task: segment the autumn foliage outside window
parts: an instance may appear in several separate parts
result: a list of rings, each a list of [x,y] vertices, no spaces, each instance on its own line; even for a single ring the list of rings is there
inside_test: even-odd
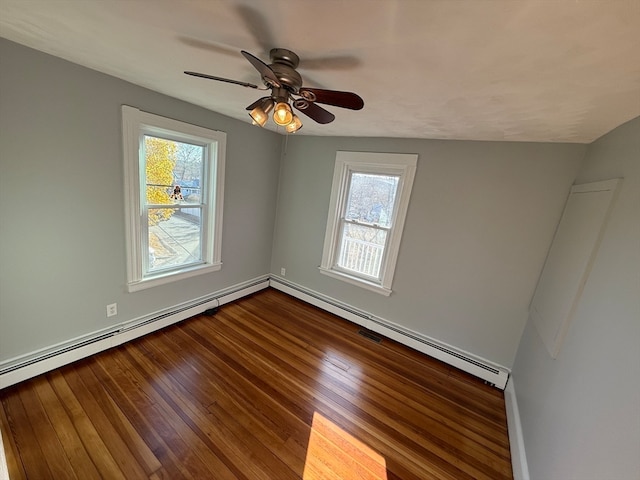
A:
[[[176,159],[177,143],[169,140],[150,136],[145,136],[145,157],[146,163],[145,167],[146,177],[146,200],[148,204],[170,204],[170,193],[174,180],[173,172],[176,164]],[[155,225],[162,220],[168,220],[174,212],[173,210],[162,209],[149,212],[149,223]]]

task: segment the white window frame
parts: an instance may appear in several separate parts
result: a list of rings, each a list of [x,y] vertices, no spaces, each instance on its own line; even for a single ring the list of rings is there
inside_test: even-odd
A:
[[[221,251],[226,141],[226,133],[212,130],[142,111],[136,108],[122,105],[122,114],[125,200],[127,263],[127,290],[132,292],[220,270],[222,266]],[[150,135],[203,146],[205,150],[204,187],[205,196],[201,199],[202,217],[202,263],[173,269],[156,273],[145,274],[145,262],[148,262],[148,251],[143,251],[146,244],[143,237],[148,231],[147,220],[143,213],[145,189],[144,156],[144,135]]]
[[[405,221],[415,174],[418,154],[409,154],[337,151],[336,157],[330,202],[320,272],[327,275],[387,296],[390,295]],[[337,265],[342,233],[341,228],[348,200],[350,178],[352,173],[393,175],[399,177],[393,216],[394,221],[388,232],[388,237],[378,279],[344,270]]]

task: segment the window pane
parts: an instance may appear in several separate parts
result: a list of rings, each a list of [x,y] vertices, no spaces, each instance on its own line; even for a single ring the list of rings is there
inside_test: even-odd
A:
[[[345,218],[349,220],[353,220],[365,223],[375,224],[389,228],[392,224],[392,217],[399,177],[395,176],[359,173],[351,173],[349,194]]]
[[[201,203],[201,193],[205,148],[201,146],[145,135],[146,195],[146,204]]]
[[[387,235],[387,231],[362,225],[344,224],[343,226],[340,250],[337,263],[339,267],[365,275],[377,278],[380,276],[380,271]]]
[[[149,210],[148,219],[149,272],[155,272],[163,269],[190,265],[202,262],[201,237],[201,210],[198,206],[191,208],[163,208]]]

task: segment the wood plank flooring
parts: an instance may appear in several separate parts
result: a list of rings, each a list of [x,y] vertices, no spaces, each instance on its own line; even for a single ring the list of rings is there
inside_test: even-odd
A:
[[[384,338],[380,345],[358,334],[359,327],[270,288],[222,307],[214,317],[199,316],[95,356],[1,391],[0,421],[11,479],[182,479],[307,480],[480,479],[495,480],[512,478],[503,393],[464,373]]]

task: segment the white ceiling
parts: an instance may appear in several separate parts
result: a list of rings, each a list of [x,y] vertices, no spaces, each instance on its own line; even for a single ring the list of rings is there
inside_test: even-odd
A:
[[[140,0],[0,0],[0,35],[5,38],[249,123],[245,107],[263,95],[254,89],[183,75],[184,69],[260,84],[259,74],[239,53],[243,48],[269,63],[268,50],[272,47],[290,48],[301,57],[300,71],[307,86],[357,92],[366,102],[361,112],[327,107],[337,118],[332,124],[320,125],[301,115],[305,127],[297,134],[455,139],[571,142],[588,143],[626,121],[640,115],[640,0]]]

